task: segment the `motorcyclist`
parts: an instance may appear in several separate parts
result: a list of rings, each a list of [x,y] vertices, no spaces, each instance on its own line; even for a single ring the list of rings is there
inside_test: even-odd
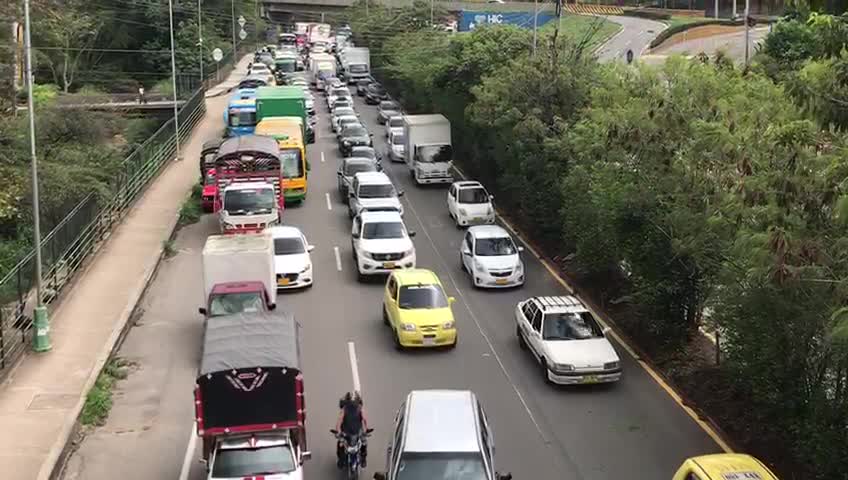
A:
[[[362,439],[360,453],[360,464],[364,469],[367,465],[367,444],[364,434],[367,429],[367,420],[364,411],[362,398],[359,392],[347,392],[339,402],[340,411],[336,426],[336,430],[342,435],[353,436],[363,434]],[[343,469],[345,461],[345,448],[343,439],[339,438],[337,445],[337,466]]]

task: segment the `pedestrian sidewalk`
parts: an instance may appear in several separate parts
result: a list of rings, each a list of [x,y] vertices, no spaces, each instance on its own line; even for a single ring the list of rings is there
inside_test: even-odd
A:
[[[27,355],[0,386],[0,461],[3,480],[48,480],[75,430],[76,422],[88,392],[123,333],[136,304],[154,273],[163,253],[164,243],[172,234],[182,204],[198,177],[197,162],[203,142],[221,135],[221,114],[226,104],[225,99],[207,99],[207,112],[183,147],[182,156],[185,160],[167,166],[114,232],[50,313],[52,350],[46,353]],[[245,74],[246,64],[244,58],[225,83],[237,82]]]
[[[216,97],[227,93],[239,83],[247,73],[249,64],[253,58],[253,54],[248,54],[241,59],[226,80],[207,90],[205,96],[208,98]]]

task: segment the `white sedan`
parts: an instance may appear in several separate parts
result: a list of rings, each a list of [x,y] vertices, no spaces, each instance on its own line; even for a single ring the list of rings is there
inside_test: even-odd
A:
[[[523,285],[525,280],[524,264],[520,257],[523,247],[517,246],[507,231],[502,227],[495,225],[473,226],[467,230],[460,248],[460,259],[462,269],[470,274],[473,287],[496,288],[514,287]]]
[[[458,228],[465,226],[480,224],[493,224],[495,220],[495,215],[492,203],[494,197],[488,193],[484,186],[476,181],[459,181],[453,183],[448,191],[447,200],[449,214],[454,220]]]
[[[313,273],[310,253],[315,247],[310,245],[303,234],[298,228],[290,226],[276,226],[269,229],[273,239],[274,247],[274,260],[277,285],[277,289],[290,289],[308,287],[313,284]]]

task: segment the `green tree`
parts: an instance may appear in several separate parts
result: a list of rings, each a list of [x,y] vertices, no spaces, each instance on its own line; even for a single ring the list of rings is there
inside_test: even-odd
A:
[[[37,54],[48,66],[56,83],[60,85],[64,92],[68,93],[76,78],[77,71],[84,66],[89,56],[91,48],[96,44],[102,23],[94,16],[83,11],[80,2],[75,0],[63,2],[45,1],[40,4],[40,8],[34,9],[33,30],[33,42],[38,45]]]

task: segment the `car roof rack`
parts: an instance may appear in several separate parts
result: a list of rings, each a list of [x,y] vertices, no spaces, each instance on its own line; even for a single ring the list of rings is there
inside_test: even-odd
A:
[[[586,309],[582,302],[576,297],[572,295],[566,296],[544,296],[536,297],[543,311],[549,308],[566,308],[573,309],[575,308]]]

